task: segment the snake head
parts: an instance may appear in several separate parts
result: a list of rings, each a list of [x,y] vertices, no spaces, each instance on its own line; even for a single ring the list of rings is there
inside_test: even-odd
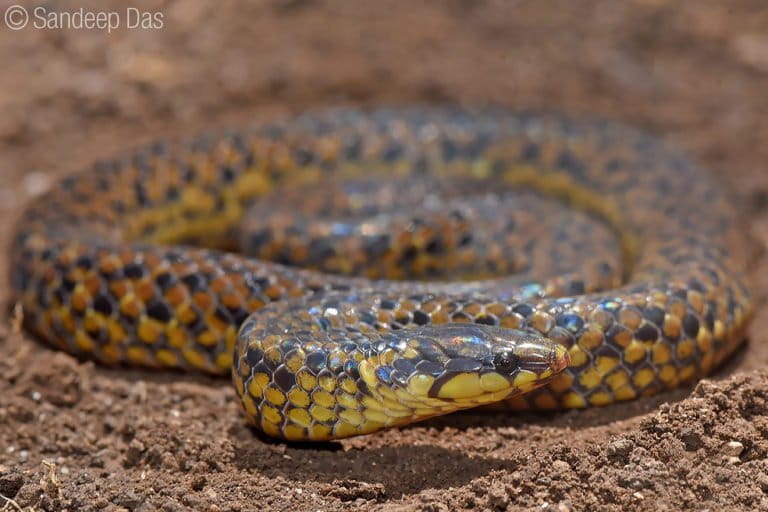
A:
[[[386,335],[389,339],[380,344],[378,355],[361,364],[360,372],[370,395],[392,419],[387,422],[393,424],[412,422],[457,410],[500,401],[511,396],[528,392],[548,382],[569,365],[568,353],[563,346],[535,332],[475,324],[443,324],[391,332]]]
[[[317,322],[316,328],[295,334],[287,332],[280,323],[268,324],[270,334],[265,334],[263,324],[255,314],[242,325],[239,340],[238,359],[233,367],[233,378],[249,420],[269,436],[293,440],[325,440],[371,433],[387,427],[405,424],[458,410],[500,401],[513,395],[527,392],[546,383],[568,366],[569,360],[565,347],[537,333],[477,324],[443,324],[401,329],[383,333],[332,327],[329,322]],[[350,339],[356,339],[344,345],[348,352],[332,349],[339,346],[335,338]],[[295,313],[289,308],[281,318],[295,320]]]

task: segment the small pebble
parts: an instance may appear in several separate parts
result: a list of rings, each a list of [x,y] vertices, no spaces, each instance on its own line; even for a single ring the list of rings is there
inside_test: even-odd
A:
[[[51,187],[52,181],[51,176],[46,173],[37,171],[33,171],[25,175],[22,181],[22,186],[28,197],[35,197],[43,194]]]
[[[724,444],[721,450],[722,454],[728,457],[734,457],[738,458],[741,454],[743,452],[744,446],[741,442],[735,441],[731,441]]]
[[[622,457],[628,455],[632,450],[634,446],[634,443],[628,439],[619,439],[608,444],[607,449],[607,455],[610,457]]]

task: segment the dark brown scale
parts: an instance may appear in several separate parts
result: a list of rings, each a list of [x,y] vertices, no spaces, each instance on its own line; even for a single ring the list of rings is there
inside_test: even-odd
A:
[[[739,220],[714,183],[690,161],[649,137],[603,121],[577,121],[554,116],[428,109],[335,110],[257,126],[237,134],[207,135],[188,142],[161,143],[62,181],[59,187],[31,204],[21,219],[12,250],[12,283],[24,308],[26,327],[57,347],[104,362],[187,368],[231,375],[248,418],[269,435],[294,439],[325,439],[358,434],[504,398],[488,391],[505,379],[514,384],[507,406],[553,408],[601,405],[668,389],[710,373],[739,345],[752,308],[741,274],[746,262],[746,246]],[[328,275],[218,251],[234,249],[237,231],[258,256],[329,272],[379,278],[446,280],[433,282],[383,281]],[[574,209],[510,199],[515,187],[533,189]],[[483,388],[485,398],[462,398],[462,392]],[[522,275],[488,279],[523,270]],[[423,199],[435,193],[434,205]]]

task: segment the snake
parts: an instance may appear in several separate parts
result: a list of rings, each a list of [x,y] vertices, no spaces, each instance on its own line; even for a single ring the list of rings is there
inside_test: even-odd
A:
[[[743,222],[718,182],[686,155],[647,133],[614,121],[551,112],[435,105],[318,109],[193,136],[161,139],[95,164],[92,169],[63,178],[54,188],[29,202],[19,219],[11,245],[11,283],[28,331],[54,347],[106,365],[128,365],[231,376],[238,401],[249,423],[264,435],[289,441],[323,441],[370,433],[473,407],[550,410],[603,406],[679,387],[713,372],[743,341],[753,306],[745,279],[748,248]]]

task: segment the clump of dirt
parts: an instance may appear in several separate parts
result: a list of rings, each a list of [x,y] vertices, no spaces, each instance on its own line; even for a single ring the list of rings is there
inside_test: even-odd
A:
[[[97,30],[0,30],[0,156],[0,267],[5,269],[13,222],[27,200],[52,186],[65,173],[161,134],[182,134],[321,105],[447,102],[537,107],[612,118],[642,126],[684,148],[715,172],[742,208],[757,254],[749,275],[758,306],[747,347],[714,378],[690,388],[607,408],[544,415],[468,412],[377,435],[320,445],[289,445],[264,440],[244,424],[228,381],[198,376],[103,368],[48,349],[18,330],[13,313],[0,321],[0,510],[205,510],[209,511],[378,509],[383,510],[584,510],[768,509],[768,326],[768,260],[759,251],[768,244],[768,115],[768,11],[761,0],[715,1],[689,0],[466,2],[341,2],[277,0],[237,5],[192,0],[175,3],[134,2],[137,9],[163,13],[163,29],[119,29],[108,35]],[[89,9],[125,12],[122,2],[94,3]],[[0,298],[11,306],[6,273],[1,273]],[[78,10],[80,5],[60,1],[58,11]]]

